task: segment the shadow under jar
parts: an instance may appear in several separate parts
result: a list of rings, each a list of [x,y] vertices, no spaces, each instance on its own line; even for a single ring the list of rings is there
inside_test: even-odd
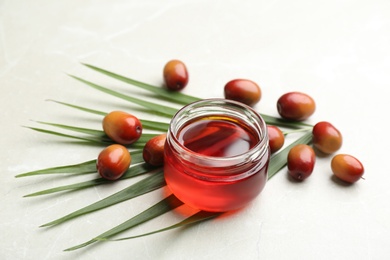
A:
[[[270,156],[269,143],[266,125],[264,121],[258,113],[248,106],[238,102],[224,99],[207,99],[192,103],[180,109],[172,119],[168,132],[165,146],[164,163],[164,172],[166,183],[174,195],[189,206],[205,211],[222,212],[238,209],[246,205],[256,197],[263,189],[267,180],[267,174]]]

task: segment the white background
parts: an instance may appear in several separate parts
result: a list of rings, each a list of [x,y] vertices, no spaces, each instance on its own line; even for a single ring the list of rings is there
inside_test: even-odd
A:
[[[215,1],[75,1],[13,1],[1,0],[0,5],[0,91],[1,116],[0,205],[0,259],[388,259],[390,255],[390,178],[388,154],[389,145],[387,124],[389,111],[390,27],[390,0],[379,0]],[[46,230],[38,226],[111,194],[129,185],[131,180],[81,191],[33,198],[21,198],[25,194],[87,179],[92,176],[13,178],[16,174],[48,167],[77,163],[95,158],[101,148],[68,143],[66,139],[35,132],[21,126],[40,126],[35,120],[63,123],[100,129],[99,117],[71,109],[45,100],[53,99],[103,110],[136,108],[123,101],[98,92],[68,77],[67,72],[132,94],[130,86],[97,74],[82,66],[79,62],[85,62],[156,85],[162,85],[162,66],[173,57],[186,62],[190,75],[190,83],[183,92],[203,98],[222,97],[224,83],[235,78],[246,78],[256,81],[262,88],[263,96],[256,109],[263,113],[276,116],[276,99],[287,91],[301,91],[309,94],[316,100],[317,110],[308,122],[329,121],[342,132],[345,140],[339,153],[349,153],[360,159],[365,167],[365,179],[351,186],[343,185],[331,178],[330,157],[317,158],[314,174],[302,184],[289,181],[285,168],[268,182],[262,194],[249,206],[224,218],[187,228],[129,241],[103,243],[73,252],[61,252],[66,248],[85,241],[120,223],[161,199],[162,192],[158,191]],[[166,226],[180,219],[178,215],[168,214],[125,234],[138,234]]]

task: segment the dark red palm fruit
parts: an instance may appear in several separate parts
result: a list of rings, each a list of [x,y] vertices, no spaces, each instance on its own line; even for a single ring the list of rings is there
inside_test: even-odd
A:
[[[323,122],[318,122],[313,128],[312,132],[313,136],[312,139],[314,147],[315,147],[320,151],[326,154],[330,154],[335,152],[341,148],[342,144],[342,136],[339,130],[330,123],[325,121],[321,121]]]
[[[259,102],[261,98],[261,90],[258,84],[250,80],[244,79],[237,79],[229,81],[225,86],[224,89],[224,94],[225,98],[243,103],[249,106],[253,106]]]
[[[107,147],[101,151],[97,159],[97,165],[96,163],[97,170],[100,176],[105,179],[110,180],[116,180],[123,176],[123,175],[128,169],[131,163],[131,156],[127,148],[119,144],[114,144]]]
[[[340,179],[348,183],[354,183],[361,179],[364,173],[364,167],[362,163],[356,158],[350,155],[346,154],[338,154],[333,157],[331,163],[331,168],[334,175]]]
[[[288,170],[289,175],[294,179],[298,181],[302,181],[309,177],[312,174],[316,160],[314,151],[309,145],[303,144],[298,144],[291,149],[288,154],[287,162]]]
[[[285,139],[283,132],[276,126],[271,125],[267,125],[268,134],[270,150],[271,150],[271,153],[274,153],[281,149],[283,147]]]
[[[124,145],[128,145],[133,143],[137,141],[140,137],[142,133],[142,125],[139,119],[133,115],[122,111],[112,111],[104,117],[102,125],[103,125],[103,129],[106,135],[111,139],[117,143]]]
[[[316,107],[314,99],[308,95],[304,93],[298,92],[290,92],[286,93],[279,98],[277,102],[277,108],[278,112],[282,118],[295,121],[302,121],[310,117],[314,112]]]
[[[150,139],[145,145],[143,149],[143,158],[145,162],[153,166],[162,166],[164,163],[164,147],[166,139],[166,134],[161,134]]]
[[[164,82],[167,89],[173,91],[178,91],[182,89],[188,84],[189,78],[189,74],[185,64],[182,61],[178,60],[169,60],[164,67],[163,72]]]

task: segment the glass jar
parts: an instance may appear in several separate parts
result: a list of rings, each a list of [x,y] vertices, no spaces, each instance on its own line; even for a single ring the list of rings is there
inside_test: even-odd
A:
[[[189,206],[206,211],[223,212],[237,209],[246,205],[256,197],[263,189],[267,180],[267,173],[270,155],[268,135],[265,122],[259,114],[248,106],[238,102],[224,99],[206,99],[189,104],[178,111],[171,121],[166,140],[164,159],[164,174],[167,185],[174,195]]]

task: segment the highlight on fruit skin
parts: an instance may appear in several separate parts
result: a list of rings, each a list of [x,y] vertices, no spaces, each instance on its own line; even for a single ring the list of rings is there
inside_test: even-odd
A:
[[[290,149],[287,159],[288,173],[292,178],[298,181],[302,181],[309,177],[312,174],[316,160],[315,154],[313,149],[309,145],[303,144],[299,144]]]
[[[281,149],[283,147],[285,139],[283,132],[281,131],[279,127],[271,125],[267,125],[267,128],[269,140],[269,144],[271,153],[274,153]]]
[[[300,92],[289,92],[282,95],[277,101],[277,110],[280,116],[285,119],[289,120],[298,121],[302,121],[308,118],[315,112],[316,106],[314,99],[310,96],[304,93]]]
[[[243,103],[249,106],[253,106],[259,102],[262,94],[261,89],[258,84],[253,81],[246,79],[235,79],[228,82],[224,87],[224,96],[225,98]]]
[[[128,169],[131,163],[132,158],[127,148],[122,145],[118,144],[114,144],[107,147],[100,152],[97,159],[96,167],[99,174],[102,178],[109,180],[116,180],[123,176],[123,175]]]
[[[348,183],[354,183],[361,179],[364,174],[364,167],[363,165],[358,159],[351,155],[345,154],[336,154],[332,159],[331,164],[331,168],[334,175],[335,176],[340,179]]]
[[[167,62],[164,67],[163,72],[163,76],[165,85],[167,89],[173,91],[177,91],[181,90],[188,84],[189,78],[189,74],[186,66],[182,61],[174,59]]]
[[[141,137],[142,131],[142,125],[139,119],[135,116],[131,114],[121,111],[112,111],[105,116],[102,123],[103,129],[106,135],[111,139],[117,143],[124,145],[128,145],[133,143],[137,141]]]
[[[315,124],[312,131],[313,136],[312,140],[313,144],[317,149],[323,153],[327,154],[331,154],[335,152],[341,148],[343,139],[340,131],[330,123],[326,121],[322,121]]]
[[[166,139],[166,134],[163,134],[156,136],[147,141],[143,149],[143,158],[145,162],[153,166],[162,166],[164,163],[164,147]]]

